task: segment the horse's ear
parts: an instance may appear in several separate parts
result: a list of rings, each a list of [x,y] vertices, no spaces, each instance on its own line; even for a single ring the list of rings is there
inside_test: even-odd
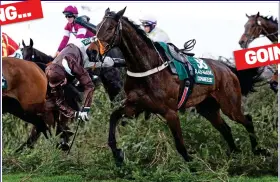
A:
[[[109,7],[105,10],[105,14],[108,14],[106,13],[110,12],[110,8]]]
[[[258,18],[260,15],[259,11],[256,16]]]
[[[249,18],[250,18],[249,14],[248,16],[246,12],[246,17]]]
[[[119,11],[116,15],[117,20],[118,20],[124,15],[126,8],[125,6],[125,8]]]
[[[33,41],[30,37],[30,47],[33,47]]]
[[[23,47],[27,47],[26,46],[24,42],[24,40],[22,40],[22,43]]]

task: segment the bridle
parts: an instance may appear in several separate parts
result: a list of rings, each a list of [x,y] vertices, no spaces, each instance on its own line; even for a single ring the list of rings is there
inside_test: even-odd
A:
[[[246,45],[248,46],[249,43],[258,38],[265,37],[269,37],[267,36],[273,35],[275,39],[276,37],[276,39],[279,38],[275,35],[278,35],[278,29],[277,31],[272,33],[268,33],[268,31],[264,28],[262,24],[257,21],[260,21],[256,19],[254,22],[256,25],[253,30],[251,34],[251,35],[248,35],[246,31],[243,35],[247,38]],[[260,28],[258,34],[259,36],[262,32],[266,33],[262,36],[260,36],[256,37],[252,35],[257,32],[258,30],[258,28]]]
[[[117,37],[119,37],[119,39],[118,43],[122,42],[121,41],[122,33],[122,19],[121,17],[118,21],[118,22],[115,29],[113,38],[111,39],[110,43],[105,46],[103,46],[100,40],[100,39],[97,38],[98,44],[99,42],[100,49],[102,49],[103,53],[101,54],[106,55],[102,57],[104,58],[109,51],[116,46],[117,46]],[[107,18],[115,19],[113,15],[106,15],[101,23],[101,24],[97,30],[96,37],[98,37],[99,30],[101,29],[105,22]]]
[[[99,43],[100,49],[102,49],[103,53],[101,53],[103,57],[102,59],[102,63],[105,58],[106,54],[114,47],[117,46],[116,40],[118,36],[119,38],[118,45],[121,41],[122,33],[122,17],[118,20],[114,33],[114,35],[112,39],[109,44],[108,44],[104,47],[101,42],[98,38],[98,35],[99,31],[104,24],[107,18],[115,19],[113,15],[106,15],[101,23],[101,24],[97,30],[96,36]],[[153,43],[153,46],[158,55],[162,62],[162,65],[159,66],[152,69],[148,70],[144,72],[137,72],[137,73],[127,70],[127,75],[133,77],[145,77],[156,73],[161,71],[167,67],[169,66],[168,62],[163,60],[160,54],[154,45]]]

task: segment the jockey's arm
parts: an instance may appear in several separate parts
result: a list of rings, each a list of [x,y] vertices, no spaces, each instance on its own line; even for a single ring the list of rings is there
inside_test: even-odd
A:
[[[67,24],[64,29],[64,34],[63,39],[62,39],[57,51],[57,52],[61,52],[66,46],[70,38],[70,31],[68,25],[69,24]]]
[[[88,108],[89,109],[92,103],[92,99],[94,90],[94,86],[92,81],[90,77],[88,72],[80,65],[78,64],[74,61],[69,61],[69,65],[71,69],[71,71],[80,83],[84,88],[84,100],[83,104],[84,108]]]

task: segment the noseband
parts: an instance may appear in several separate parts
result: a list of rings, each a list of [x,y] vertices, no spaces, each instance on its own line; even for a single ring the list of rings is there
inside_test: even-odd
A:
[[[111,39],[110,43],[105,46],[104,47],[98,38],[98,41],[103,53],[104,56],[104,54],[106,55],[110,50],[116,46],[117,46],[117,37],[119,37],[119,39],[118,43],[120,43],[121,39],[122,30],[122,26],[121,17],[118,21],[118,24],[117,24],[115,29],[113,38]],[[105,19],[101,22],[101,26],[97,29],[97,32],[96,37],[98,37],[99,30],[101,29],[105,22],[107,18],[115,19],[113,18],[115,17],[111,15],[107,15],[103,18]]]

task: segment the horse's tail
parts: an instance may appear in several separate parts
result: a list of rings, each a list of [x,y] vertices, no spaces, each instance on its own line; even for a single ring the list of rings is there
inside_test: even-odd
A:
[[[241,92],[243,96],[247,96],[250,92],[255,92],[255,84],[264,80],[261,76],[264,70],[264,67],[260,67],[248,69],[238,71],[237,69],[225,63],[238,78],[241,88]]]

